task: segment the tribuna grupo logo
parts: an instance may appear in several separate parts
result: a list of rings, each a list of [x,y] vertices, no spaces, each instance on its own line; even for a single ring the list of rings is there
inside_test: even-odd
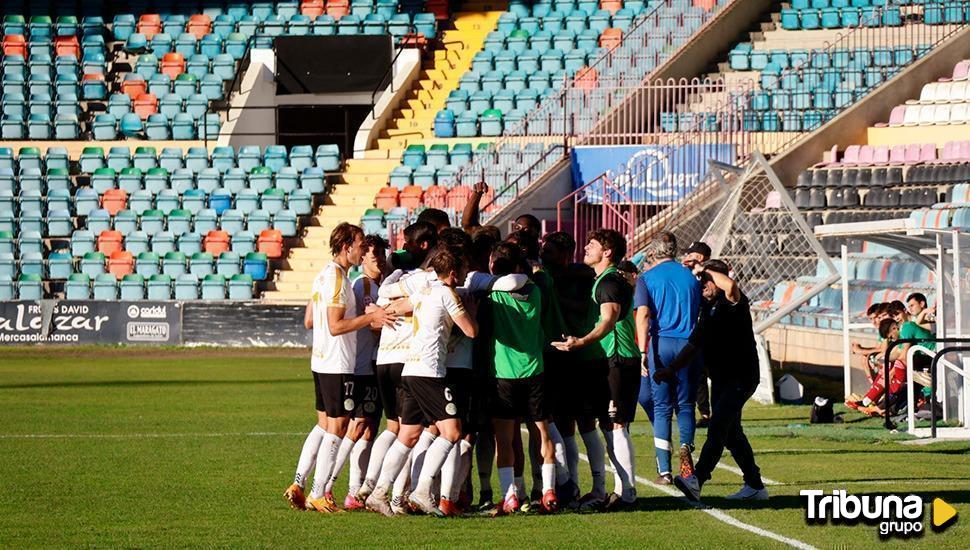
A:
[[[810,524],[824,524],[828,523],[853,525],[859,523],[877,526],[879,535],[884,538],[895,537],[905,538],[923,535],[925,510],[923,498],[918,495],[852,495],[843,490],[834,490],[829,493],[819,490],[801,490],[800,495],[806,497],[806,521]],[[937,497],[933,502],[933,529],[940,531],[946,528],[956,517],[956,510]]]

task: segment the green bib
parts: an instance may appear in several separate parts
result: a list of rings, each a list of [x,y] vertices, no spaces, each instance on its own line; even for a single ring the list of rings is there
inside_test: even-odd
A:
[[[635,322],[633,314],[632,299],[631,295],[631,302],[627,307],[626,311],[620,311],[620,315],[613,329],[604,336],[598,343],[601,350],[600,357],[612,357],[617,356],[627,358],[637,358],[641,356],[636,340]],[[599,284],[606,275],[619,272],[615,266],[610,266],[595,280],[592,291],[592,300],[595,311],[597,324],[602,320],[599,311],[599,306],[596,302],[596,295]]]

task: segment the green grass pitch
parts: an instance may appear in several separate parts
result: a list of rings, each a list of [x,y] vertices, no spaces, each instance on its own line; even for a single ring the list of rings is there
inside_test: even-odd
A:
[[[288,510],[281,496],[292,477],[302,440],[314,421],[312,389],[306,350],[218,350],[87,348],[32,349],[0,348],[0,544],[4,547],[341,547],[436,547],[773,548],[785,544],[731,525],[651,486],[639,485],[638,512],[607,514],[438,519],[424,517],[384,518],[363,511],[326,516]],[[846,424],[823,427],[807,426],[808,406],[750,406],[745,411],[745,425],[765,477],[778,483],[769,487],[772,497],[767,503],[733,503],[722,498],[740,487],[740,476],[721,468],[704,490],[705,503],[742,523],[819,548],[895,546],[967,548],[970,528],[970,442],[956,442],[917,446],[901,444],[906,436],[886,432],[874,421],[849,412]],[[966,516],[941,533],[927,532],[917,539],[880,541],[873,525],[806,526],[803,500],[797,492],[807,488],[848,490],[855,494],[916,492],[927,501],[940,496]],[[638,475],[655,478],[651,428],[642,415],[634,425]],[[343,480],[336,492],[341,501],[347,485]],[[705,430],[698,430],[698,445],[704,442]],[[722,464],[735,465],[727,455]]]

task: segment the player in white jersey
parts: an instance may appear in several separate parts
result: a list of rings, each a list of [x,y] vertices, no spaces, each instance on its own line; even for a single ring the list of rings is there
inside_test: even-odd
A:
[[[344,502],[344,508],[349,510],[362,509],[364,504],[354,496],[360,487],[368,461],[372,442],[379,426],[382,412],[374,367],[379,329],[368,326],[357,331],[356,360],[354,375],[354,389],[356,406],[352,413],[352,420],[338,450],[335,466],[325,489],[325,495],[331,495],[333,487],[346,462],[350,460],[348,492]],[[361,265],[362,272],[352,283],[357,315],[363,315],[367,307],[377,301],[380,282],[386,269],[387,241],[376,235],[370,235],[364,238],[364,252]]]
[[[391,484],[403,468],[426,423],[435,425],[440,434],[428,448],[416,489],[410,495],[410,504],[426,513],[438,516],[442,515],[431,499],[431,485],[452,449],[461,437],[462,429],[453,388],[445,381],[447,344],[453,326],[457,325],[467,337],[474,338],[477,333],[477,325],[473,317],[466,312],[454,289],[458,281],[464,279],[464,267],[453,253],[445,251],[436,255],[431,264],[439,281],[426,289],[406,299],[413,308],[414,330],[410,351],[402,375],[402,397],[399,409],[401,424],[397,439],[386,454],[377,485],[366,501],[368,508],[387,515],[393,515],[387,495]]]
[[[337,510],[336,503],[324,497],[324,489],[332,471],[340,441],[346,433],[355,403],[353,376],[356,365],[356,331],[372,324],[381,325],[395,322],[395,316],[377,305],[368,306],[363,315],[357,315],[356,302],[347,274],[351,267],[360,264],[363,253],[363,232],[359,227],[342,222],[332,231],[329,244],[334,259],[321,272],[313,283],[311,300],[307,305],[304,322],[306,327],[313,330],[311,368],[314,377],[318,423],[307,437],[302,449],[293,484],[284,492],[284,497],[293,508],[332,512]],[[305,499],[303,492],[306,480],[315,461],[316,467],[310,497]]]

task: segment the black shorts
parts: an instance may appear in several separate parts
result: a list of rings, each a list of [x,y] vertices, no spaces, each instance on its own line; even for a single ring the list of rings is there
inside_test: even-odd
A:
[[[354,375],[350,374],[329,374],[313,372],[316,398],[316,410],[326,413],[328,417],[336,418],[349,416],[356,407]]]
[[[608,380],[608,366],[605,359],[594,359],[592,360],[582,360],[577,363],[575,382],[572,384],[576,392],[576,417],[584,419],[600,419],[607,415],[610,398],[610,390]]]
[[[473,384],[473,373],[472,369],[452,368],[447,369],[445,378],[446,382],[453,390],[453,398],[458,410],[458,417],[462,420],[463,430],[469,424],[470,416],[471,393]]]
[[[494,418],[503,419],[512,419],[521,418],[526,421],[533,421],[546,420],[548,413],[545,404],[545,398],[544,375],[541,373],[530,377],[519,379],[497,379],[492,402],[492,414]]]
[[[609,401],[606,418],[612,423],[632,423],[635,417],[639,394],[641,371],[640,366],[641,362],[640,358],[612,357],[608,360],[609,367],[608,371]]]
[[[404,367],[403,363],[395,363],[391,364],[379,364],[375,368],[378,389],[382,406],[388,419],[397,420],[400,415],[399,404],[402,372]]]
[[[399,411],[402,423],[409,425],[429,425],[438,421],[450,419],[460,419],[456,397],[456,388],[444,378],[437,378],[413,376],[402,376],[401,383],[402,390],[399,404]]]
[[[545,398],[546,408],[553,417],[567,419],[574,418],[577,414],[579,398],[577,379],[577,360],[574,353],[557,352],[546,352],[544,356]]]
[[[376,375],[355,375],[354,379],[355,383],[355,400],[357,405],[353,412],[353,418],[360,418],[379,421],[382,414],[381,398],[379,393]]]

